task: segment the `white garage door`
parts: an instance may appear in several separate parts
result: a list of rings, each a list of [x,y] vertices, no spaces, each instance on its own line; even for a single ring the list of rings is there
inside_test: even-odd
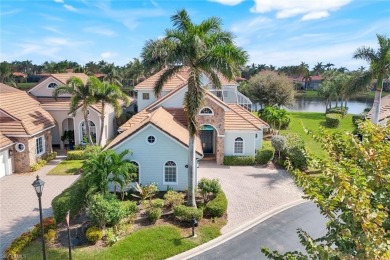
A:
[[[8,175],[9,168],[8,165],[8,150],[6,150],[1,152],[0,153],[0,178],[6,176],[4,175]]]

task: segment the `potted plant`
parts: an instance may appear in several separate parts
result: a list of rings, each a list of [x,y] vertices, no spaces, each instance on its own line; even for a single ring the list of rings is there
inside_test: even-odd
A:
[[[61,141],[65,143],[65,141],[67,141],[69,145],[69,149],[72,150],[74,149],[74,130],[65,130],[62,136],[61,137]]]

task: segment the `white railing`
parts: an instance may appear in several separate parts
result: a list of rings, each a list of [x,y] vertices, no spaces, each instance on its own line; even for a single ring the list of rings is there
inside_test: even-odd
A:
[[[223,101],[228,104],[236,104],[240,105],[246,109],[250,111],[251,111],[252,107],[252,103],[250,99],[238,91],[232,90],[209,90],[210,92],[219,98]]]

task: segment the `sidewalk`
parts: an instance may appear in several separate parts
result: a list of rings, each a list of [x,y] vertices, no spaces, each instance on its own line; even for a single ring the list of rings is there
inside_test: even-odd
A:
[[[15,238],[32,228],[35,224],[39,223],[39,218],[38,199],[32,184],[38,174],[45,183],[43,190],[42,199],[43,217],[47,217],[52,215],[51,200],[77,180],[79,177],[78,175],[66,176],[47,176],[47,173],[63,160],[65,157],[63,152],[60,152],[56,159],[53,160],[36,172],[24,174],[15,174],[1,178],[0,183],[0,251],[2,256],[3,252]]]

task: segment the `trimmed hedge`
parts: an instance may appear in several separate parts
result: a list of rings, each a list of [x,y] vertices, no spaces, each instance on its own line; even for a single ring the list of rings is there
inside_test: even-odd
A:
[[[339,114],[329,113],[331,114],[326,114],[326,126],[332,128],[337,128],[339,126],[340,122],[340,116]]]
[[[96,226],[94,226],[89,228],[88,228],[86,232],[86,237],[88,241],[94,244],[98,241],[102,239],[103,235],[103,231]]]
[[[333,107],[335,108],[331,108],[326,110],[326,114],[339,114],[343,116],[343,117],[347,114],[348,108],[340,107]]]
[[[67,160],[82,160],[86,159],[86,155],[85,150],[71,150],[73,151],[68,151],[67,154]]]
[[[366,117],[366,114],[362,113],[363,114],[353,115],[352,116],[352,122],[356,127],[360,121],[364,121]]]
[[[226,213],[227,209],[228,202],[226,196],[222,190],[219,192],[218,192],[215,198],[209,202],[207,204],[204,211],[206,215],[213,217],[221,217]]]
[[[225,156],[224,159],[224,165],[237,166],[253,165],[255,162],[255,157],[253,156]]]
[[[268,149],[261,149],[257,150],[256,157],[256,163],[261,165],[265,165],[266,164],[272,160],[274,156],[274,149],[266,148]]]
[[[175,217],[182,221],[189,222],[193,221],[192,220],[192,215],[198,221],[203,218],[203,210],[198,208],[185,206],[183,205],[179,205],[174,208],[174,213]]]

